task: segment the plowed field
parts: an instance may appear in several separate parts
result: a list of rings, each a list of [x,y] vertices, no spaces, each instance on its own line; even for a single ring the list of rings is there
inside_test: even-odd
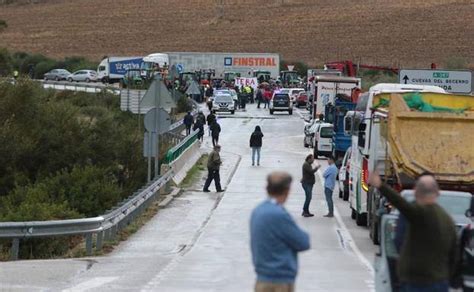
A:
[[[80,55],[96,60],[105,55],[145,55],[152,52],[173,51],[278,52],[284,60],[303,61],[311,65],[318,65],[330,60],[350,59],[370,64],[428,67],[431,62],[443,64],[451,58],[462,58],[470,64],[474,64],[474,0],[262,0],[42,0],[36,0],[37,4],[0,6],[0,18],[7,21],[8,27],[0,36],[0,47],[44,54],[53,57]]]

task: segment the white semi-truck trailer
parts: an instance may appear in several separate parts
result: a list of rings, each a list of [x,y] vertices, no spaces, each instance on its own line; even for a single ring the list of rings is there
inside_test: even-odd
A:
[[[214,78],[224,78],[226,72],[231,72],[240,73],[241,77],[252,77],[254,71],[266,71],[270,72],[271,77],[276,79],[279,75],[280,71],[280,58],[279,54],[271,53],[220,53],[188,52],[165,52],[148,55],[151,56],[166,56],[169,61],[167,65],[171,68],[174,65],[178,73],[187,72],[193,72],[203,70],[214,70],[215,74]],[[147,56],[143,60],[151,59]]]

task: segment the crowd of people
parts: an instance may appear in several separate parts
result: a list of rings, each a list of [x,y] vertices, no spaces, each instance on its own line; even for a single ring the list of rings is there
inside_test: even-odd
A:
[[[400,211],[400,217],[398,225],[403,226],[397,234],[397,245],[400,255],[398,271],[400,282],[400,291],[448,291],[458,258],[456,228],[449,214],[437,204],[439,188],[433,176],[429,174],[423,174],[418,180],[415,187],[415,203],[409,203],[382,181],[375,171],[369,179],[371,185],[377,188],[388,201]],[[289,196],[293,178],[288,173],[279,171],[270,173],[267,178],[267,198],[252,211],[250,222],[250,244],[254,268],[257,276],[255,292],[291,292],[295,290],[294,284],[298,271],[297,254],[310,248],[310,236],[298,226],[284,206]],[[191,129],[198,130],[198,137],[202,141],[204,134],[204,125],[207,123],[213,146],[208,158],[208,175],[203,188],[203,192],[210,192],[209,187],[214,180],[216,192],[225,192],[220,183],[221,147],[218,143],[221,127],[212,111],[206,116],[200,110],[195,119],[189,112],[184,119],[187,134],[191,133]],[[305,196],[302,212],[302,217],[313,217],[310,208],[317,173],[321,168],[311,153],[305,158],[302,167],[301,183]],[[322,172],[324,196],[327,204],[328,213],[324,217],[331,218],[335,216],[332,196],[335,188],[338,170],[334,158],[328,157],[328,167]],[[249,138],[252,166],[260,166],[260,158],[264,135],[260,126],[256,126]],[[260,87],[256,94],[257,104],[269,89]]]

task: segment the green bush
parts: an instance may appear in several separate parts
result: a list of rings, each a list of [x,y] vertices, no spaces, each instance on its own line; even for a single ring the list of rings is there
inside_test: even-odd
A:
[[[177,109],[178,113],[182,113],[190,111],[192,111],[192,102],[188,97],[184,96],[183,96],[179,98],[177,102]]]
[[[0,20],[0,31],[1,33],[4,29],[8,28],[7,22],[5,20],[1,19]]]
[[[12,54],[4,49],[0,49],[0,76],[12,75],[12,70],[18,70],[21,74],[26,75],[30,73],[30,67],[33,66],[34,70],[34,79],[42,79],[45,73],[53,69],[60,68],[68,70],[72,72],[83,69],[87,69],[96,70],[98,64],[79,56],[67,57],[63,60],[55,60],[40,54],[31,54],[24,52],[16,52]]]

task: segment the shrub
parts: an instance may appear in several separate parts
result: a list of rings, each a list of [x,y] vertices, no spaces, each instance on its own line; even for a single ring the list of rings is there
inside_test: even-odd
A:
[[[8,28],[7,22],[5,20],[1,19],[0,20],[0,31],[1,33],[4,29]]]
[[[187,111],[192,111],[192,102],[188,97],[184,96],[183,96],[179,98],[177,102],[177,111],[180,113],[189,112]]]

